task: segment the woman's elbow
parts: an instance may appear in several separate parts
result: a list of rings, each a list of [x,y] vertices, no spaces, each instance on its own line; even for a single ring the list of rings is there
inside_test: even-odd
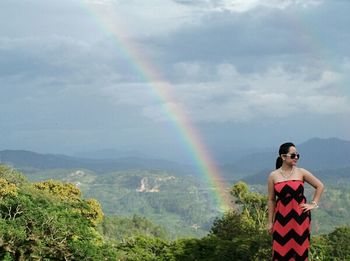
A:
[[[317,187],[318,190],[322,192],[323,192],[325,187],[323,183],[321,181],[320,183]]]

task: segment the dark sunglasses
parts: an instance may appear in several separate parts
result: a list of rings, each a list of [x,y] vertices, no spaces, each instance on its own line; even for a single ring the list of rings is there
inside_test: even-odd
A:
[[[298,153],[292,153],[290,154],[283,154],[285,155],[291,158],[291,159],[295,159],[295,158],[299,159],[300,158],[300,154]]]

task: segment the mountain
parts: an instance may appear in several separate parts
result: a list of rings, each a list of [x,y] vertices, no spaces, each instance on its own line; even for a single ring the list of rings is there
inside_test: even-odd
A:
[[[341,168],[350,166],[350,141],[343,140],[335,138],[323,139],[318,138],[314,138],[309,140],[302,144],[298,145],[298,149],[301,155],[300,163],[306,168],[316,169],[319,170],[324,169],[328,169]]]
[[[73,156],[80,158],[101,159],[108,159],[127,158],[136,158],[134,157],[141,158],[150,158],[150,156],[136,150],[122,150],[110,148],[111,149],[103,149],[92,151],[86,151],[78,153]],[[151,157],[154,158],[158,158],[156,157]]]
[[[116,158],[109,158],[118,156],[112,153],[110,157],[107,151],[103,151],[106,158],[97,158],[91,159],[52,154],[41,154],[29,151],[21,150],[4,150],[0,152],[0,163],[5,163],[26,172],[31,171],[54,169],[66,169],[81,168],[91,170],[95,172],[100,173],[123,170],[136,169],[162,170],[181,175],[194,174],[198,174],[198,170],[193,166],[183,164],[168,160],[158,159],[152,159],[140,156],[135,158],[135,156]],[[333,138],[326,139],[314,138],[297,145],[298,150],[301,155],[299,166],[315,171],[327,169],[328,170],[350,167],[350,141]],[[278,148],[269,148],[265,150],[243,156],[231,164],[227,164],[219,166],[222,171],[223,177],[231,181],[261,172],[269,172],[275,168],[275,161],[278,154]]]
[[[343,140],[336,138],[323,139],[319,138],[313,138],[301,144],[296,144],[299,154],[300,152],[301,157],[298,164],[308,169],[315,169],[313,170],[325,169],[342,168],[350,166],[350,141]],[[267,169],[272,170],[275,166],[275,161],[278,155],[278,148],[274,149],[269,149],[263,152],[253,153],[240,158],[232,164],[223,166],[223,170],[227,172],[232,171],[237,171],[241,173],[250,173]]]
[[[325,182],[335,184],[343,181],[350,182],[350,141],[333,138],[326,139],[314,138],[299,145],[296,145],[301,157],[298,165],[310,171]],[[262,154],[251,155],[239,161],[239,163],[248,167],[245,170],[246,172],[248,168],[250,172],[256,171],[255,173],[242,178],[242,180],[250,184],[264,184],[270,171],[274,170],[274,166],[270,166],[274,163],[276,156],[270,152],[267,152]],[[253,166],[247,165],[249,161],[253,162],[253,158],[256,161]]]
[[[97,159],[79,158],[62,155],[50,154],[42,154],[34,152],[22,150],[4,150],[0,152],[0,163],[9,165],[26,172],[31,171],[36,171],[54,169],[70,169],[79,168],[91,170],[100,173],[123,170],[136,169],[143,169],[162,170],[179,174],[195,174],[195,169],[190,166],[166,160],[158,159],[150,159],[138,157],[130,157],[114,159]]]

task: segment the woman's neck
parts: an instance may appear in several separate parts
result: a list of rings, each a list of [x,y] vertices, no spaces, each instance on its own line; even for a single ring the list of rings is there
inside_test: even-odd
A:
[[[293,169],[295,167],[292,165],[283,164],[281,167],[282,170],[285,171],[289,171]]]

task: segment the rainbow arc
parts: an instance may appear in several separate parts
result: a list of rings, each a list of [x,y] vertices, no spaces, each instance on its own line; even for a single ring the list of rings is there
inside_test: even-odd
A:
[[[114,19],[112,23],[101,7],[90,2],[82,1],[82,5],[92,16],[101,29],[107,34],[113,37],[117,50],[134,70],[138,76],[150,85],[150,90],[162,105],[162,110],[165,117],[171,121],[174,127],[181,137],[185,146],[192,158],[194,163],[201,174],[203,179],[211,190],[213,199],[217,204],[220,210],[225,211],[232,207],[231,199],[226,185],[221,177],[220,171],[212,157],[199,132],[191,120],[185,112],[184,108],[175,102],[174,96],[172,92],[172,87],[168,81],[163,77],[158,69],[154,65],[139,49],[129,38],[125,37],[125,25],[122,29],[121,23],[116,23]]]

